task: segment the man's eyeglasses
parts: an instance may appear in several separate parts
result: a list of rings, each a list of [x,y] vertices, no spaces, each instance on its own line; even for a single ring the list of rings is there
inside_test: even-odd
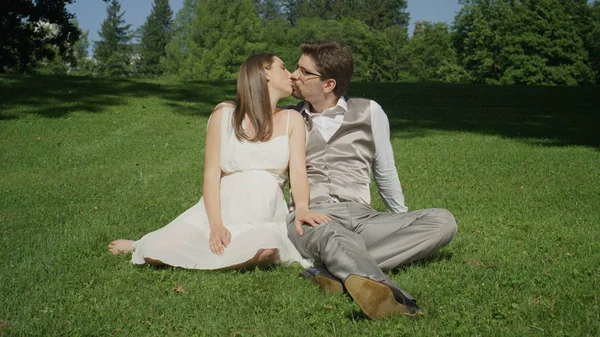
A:
[[[307,80],[308,80],[316,78],[320,78],[323,76],[321,75],[316,73],[310,72],[301,67],[297,67],[296,70],[297,71],[298,71],[302,79],[306,81]],[[308,77],[311,76],[310,78]]]

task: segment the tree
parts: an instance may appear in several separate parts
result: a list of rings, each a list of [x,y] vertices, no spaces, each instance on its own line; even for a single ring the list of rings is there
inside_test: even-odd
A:
[[[162,69],[167,73],[180,75],[184,77],[189,77],[182,75],[192,73],[187,62],[189,54],[189,44],[191,41],[190,37],[192,29],[192,25],[196,17],[196,8],[199,0],[185,0],[183,6],[177,14],[173,25],[172,34],[173,36],[169,43],[165,46],[166,57],[161,60]]]
[[[582,40],[586,40],[588,35],[592,31],[593,27],[594,21],[592,13],[592,6],[588,5],[588,0],[559,0],[564,9],[567,19],[569,19],[575,27],[575,29]]]
[[[93,61],[89,58],[88,53],[89,48],[90,44],[89,39],[89,31],[82,32],[80,28],[78,28],[81,33],[80,38],[77,42],[74,47],[74,55],[76,60],[75,64],[71,65],[70,73],[76,75],[91,75],[93,72],[94,65]]]
[[[593,73],[587,64],[588,58],[583,41],[579,35],[576,26],[559,0],[535,0],[528,2],[524,2],[513,6],[514,17],[512,34],[507,37],[505,46],[502,52],[504,67],[500,82],[506,84],[563,85],[575,85],[593,82]]]
[[[73,3],[73,0],[2,0],[0,4],[0,50],[0,74],[11,71],[20,72],[26,72],[32,70],[41,59],[52,60],[58,56],[69,62],[74,62],[73,46],[79,38],[79,31],[72,21],[74,16],[66,10],[67,4]]]
[[[383,34],[388,45],[389,50],[388,52],[389,58],[387,62],[389,65],[389,80],[395,82],[401,80],[401,75],[407,68],[407,60],[403,51],[409,41],[407,27],[399,25],[395,25],[386,28],[383,30]]]
[[[327,20],[336,18],[336,14],[334,11],[334,2],[330,1],[316,0],[284,0],[282,7],[284,10],[285,15],[290,23],[294,26],[299,22],[297,21],[303,18],[308,19],[316,19]]]
[[[592,21],[592,28],[587,37],[586,48],[588,52],[590,64],[592,68],[596,75],[596,83],[600,85],[600,1],[596,1],[591,5]]]
[[[94,63],[88,58],[89,41],[88,38],[88,32],[83,32],[79,27],[79,22],[74,18],[72,21],[74,26],[76,26],[79,32],[79,39],[72,47],[72,57],[69,62],[58,55],[52,59],[44,58],[38,61],[36,67],[32,69],[34,71],[39,74],[50,74],[54,75],[58,74],[62,75],[66,74],[81,75],[92,75]]]
[[[152,10],[145,23],[141,28],[141,34],[140,53],[141,61],[140,72],[146,74],[160,74],[164,72],[160,64],[160,59],[166,56],[166,47],[172,36],[172,12],[169,6],[168,0],[155,0],[152,7]]]
[[[98,65],[99,73],[109,76],[119,76],[130,74],[131,52],[130,42],[132,38],[132,34],[130,30],[131,25],[125,23],[124,17],[124,12],[121,12],[121,7],[118,0],[110,0],[106,11],[107,17],[104,21],[99,32],[101,39],[100,41],[94,41],[94,57]]]
[[[183,67],[185,73],[181,74],[184,78],[210,80],[234,79],[239,71],[239,67],[247,57],[253,54],[266,51],[266,44],[263,40],[263,29],[252,0],[198,0],[196,7],[195,18],[191,28],[190,36],[186,44],[187,54]]]
[[[592,4],[587,0],[560,0],[561,3],[574,26],[579,36],[582,40],[585,48],[588,54],[588,64],[595,73],[599,82],[600,80],[600,1],[595,0]]]
[[[260,19],[267,22],[271,21],[284,20],[285,18],[283,11],[284,3],[282,0],[254,0],[254,6],[256,7],[257,13]]]
[[[454,43],[459,61],[475,82],[480,83],[499,81],[502,74],[501,52],[505,44],[505,40],[512,26],[512,9],[506,1],[500,0],[463,0],[459,1],[463,6],[455,18],[455,28]]]
[[[407,7],[407,0],[370,0],[356,1],[346,0],[345,2],[354,3],[354,9],[350,5],[351,12],[356,16],[351,16],[362,21],[372,28],[379,30],[383,30],[389,27],[396,26],[407,28],[409,21],[409,15],[406,11]]]
[[[587,53],[574,25],[559,0],[532,0],[526,1],[504,0],[463,0],[463,7],[455,19],[455,44],[460,62],[475,81],[479,83],[527,84],[544,85],[570,85],[588,83],[592,80],[593,73],[587,64]]]
[[[298,20],[302,18],[312,19],[316,18],[324,20],[337,20],[343,18],[353,19],[361,21],[367,25],[377,30],[383,30],[389,27],[398,25],[407,29],[409,20],[409,15],[406,11],[407,5],[407,0],[338,0],[334,1],[318,0],[285,0],[277,2],[280,9],[283,10],[288,20],[292,25],[296,25]]]
[[[432,23],[425,21],[419,21],[415,23],[415,28],[413,36],[404,51],[409,73],[413,79],[421,81],[431,81],[462,82],[466,80],[465,75],[456,62],[456,54],[452,45],[452,40],[447,23]]]

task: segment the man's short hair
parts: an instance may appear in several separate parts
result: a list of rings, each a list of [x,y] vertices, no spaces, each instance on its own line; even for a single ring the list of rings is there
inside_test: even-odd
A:
[[[345,48],[341,46],[335,41],[330,40],[328,41],[315,41],[305,42],[301,44],[302,53],[312,57],[316,64],[317,70],[321,75],[321,79],[334,79],[336,82],[336,86],[333,91],[336,97],[341,97],[347,93],[354,69],[352,54]]]

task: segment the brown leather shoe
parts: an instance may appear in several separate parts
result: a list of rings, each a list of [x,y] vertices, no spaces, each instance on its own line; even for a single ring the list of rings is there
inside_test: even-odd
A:
[[[420,310],[416,303],[405,296],[401,292],[391,288],[384,284],[359,275],[349,275],[343,283],[348,292],[364,313],[371,319],[376,319],[394,316],[413,316]]]
[[[328,293],[341,294],[344,292],[344,287],[341,281],[337,278],[331,274],[323,267],[312,267],[305,270],[301,272],[299,276],[306,278],[314,284],[318,285],[322,290]]]

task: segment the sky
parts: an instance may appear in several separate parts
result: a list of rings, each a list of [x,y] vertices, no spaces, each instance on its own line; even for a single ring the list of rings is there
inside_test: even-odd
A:
[[[408,12],[410,13],[411,21],[409,25],[409,35],[414,29],[414,22],[425,20],[432,22],[439,22],[443,21],[451,24],[456,14],[461,8],[457,0],[408,0]],[[80,28],[84,31],[89,31],[90,47],[90,53],[93,42],[99,40],[98,32],[106,16],[106,3],[101,0],[76,0],[74,4],[68,5],[68,10],[76,15],[79,22]],[[124,18],[127,24],[132,24],[131,29],[137,29],[142,25],[151,11],[153,0],[120,0],[121,7],[125,12]],[[169,0],[170,5],[174,15],[181,9],[184,0]]]

